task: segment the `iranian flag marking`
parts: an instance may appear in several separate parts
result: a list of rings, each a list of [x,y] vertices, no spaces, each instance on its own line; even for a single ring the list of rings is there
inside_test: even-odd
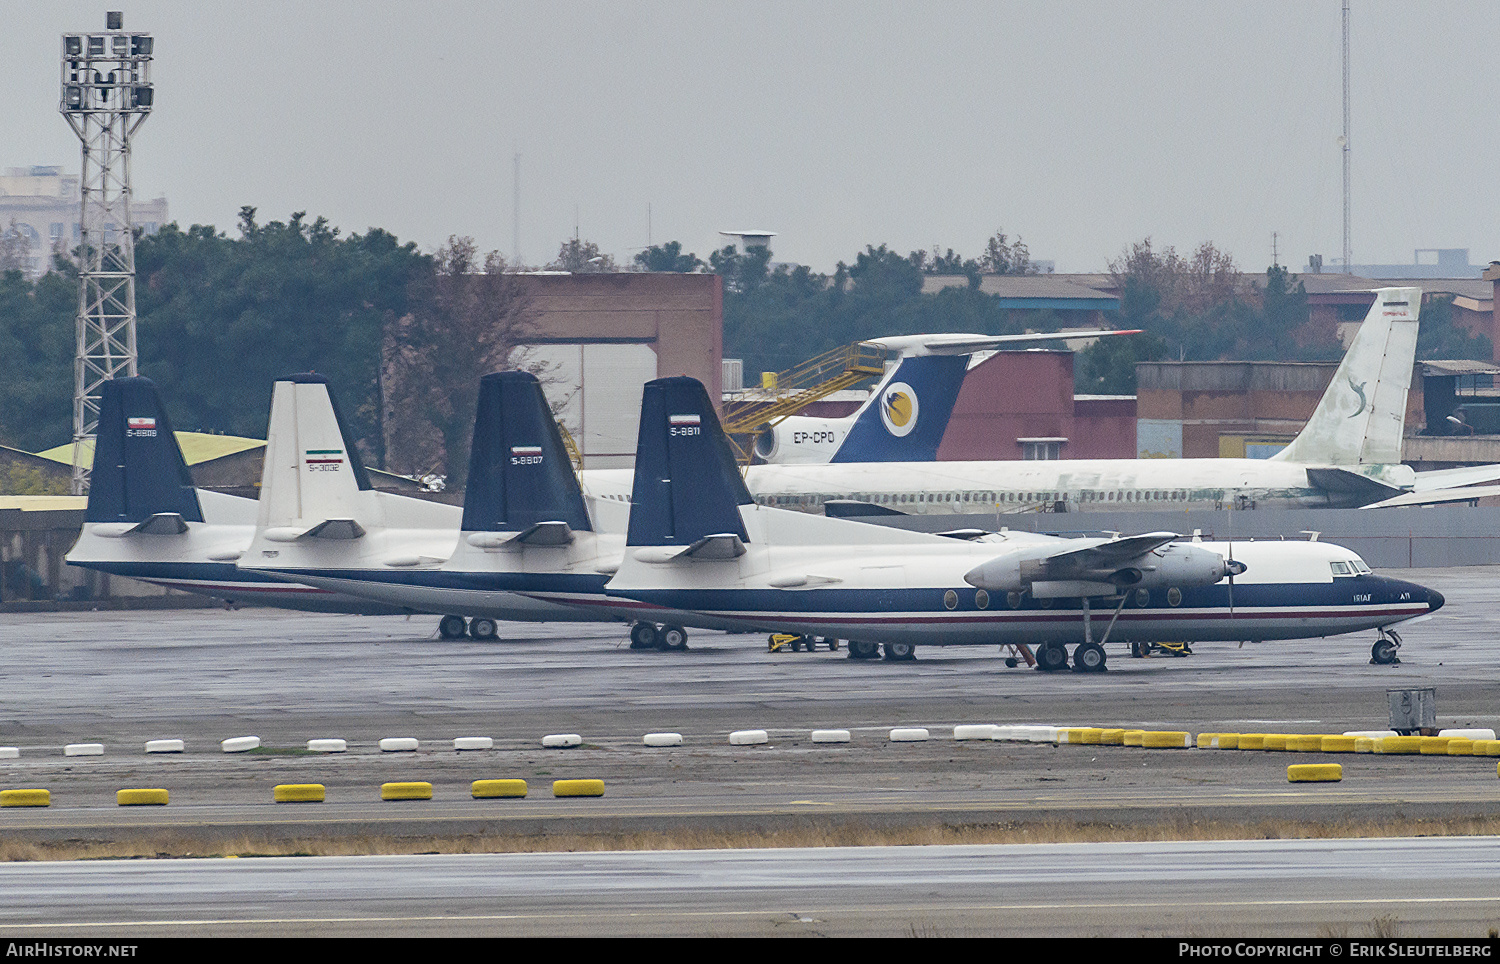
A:
[[[669,416],[669,424],[674,427],[681,426],[699,426],[701,421],[700,416],[696,414],[675,414]]]
[[[131,417],[127,419],[127,428],[133,430],[154,429],[156,426],[156,420],[152,417]]]
[[[305,454],[307,465],[338,465],[343,463],[343,450],[307,450]]]
[[[542,454],[542,448],[539,446],[513,446],[511,450],[513,455],[522,456],[530,456],[534,455],[538,456]]]

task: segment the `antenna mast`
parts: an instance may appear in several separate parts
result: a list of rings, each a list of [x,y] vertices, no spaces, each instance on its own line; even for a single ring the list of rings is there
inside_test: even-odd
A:
[[[124,32],[122,12],[107,12],[105,32],[62,36],[60,111],[80,139],[82,153],[79,276],[79,307],[76,321],[75,386],[73,405],[73,494],[86,493],[92,464],[89,448],[97,429],[100,388],[105,380],[137,374],[136,315],[130,169],[131,137],[152,109],[153,91],[149,76],[153,39],[149,34]]]
[[[1344,0],[1342,8],[1343,133],[1341,139],[1342,149],[1343,199],[1343,253],[1344,273],[1352,273],[1351,263],[1350,138],[1350,0]]]

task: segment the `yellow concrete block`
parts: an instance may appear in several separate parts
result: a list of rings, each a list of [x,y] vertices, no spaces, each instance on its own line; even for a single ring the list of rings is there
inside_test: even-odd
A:
[[[1149,748],[1185,748],[1193,745],[1190,732],[1182,731],[1144,731],[1142,746]]]
[[[427,782],[411,781],[413,782],[389,782],[381,785],[381,800],[386,801],[417,800],[432,800],[432,785]]]
[[[473,798],[524,798],[529,790],[526,781],[522,779],[485,779],[474,781],[471,785],[471,793]]]
[[[1319,764],[1301,764],[1288,766],[1287,773],[1289,782],[1337,782],[1342,780],[1342,769],[1340,764],[1321,763]]]
[[[43,807],[50,806],[50,792],[46,789],[10,789],[0,791],[0,807]]]
[[[325,802],[325,786],[320,784],[285,784],[273,786],[273,802],[279,803],[300,802]]]
[[[569,779],[553,781],[553,797],[598,797],[604,795],[605,789],[603,781],[596,779]]]
[[[1423,737],[1417,736],[1393,736],[1381,738],[1377,743],[1377,752],[1385,754],[1418,754],[1421,750]]]
[[[1122,735],[1122,745],[1127,746],[1142,746],[1145,731],[1136,729],[1125,729]]]
[[[169,795],[167,789],[155,788],[134,788],[132,789],[122,789],[117,792],[117,804],[121,806],[142,805],[166,805],[169,801]]]
[[[1321,744],[1321,751],[1327,753],[1349,753],[1358,751],[1357,743],[1359,738],[1350,736],[1336,735],[1327,735],[1322,737]]]
[[[1265,734],[1250,734],[1240,733],[1238,741],[1238,749],[1243,750],[1260,750],[1264,749],[1264,745]]]
[[[1105,728],[1101,729],[1099,743],[1102,745],[1123,745],[1124,736],[1125,730],[1116,728]]]

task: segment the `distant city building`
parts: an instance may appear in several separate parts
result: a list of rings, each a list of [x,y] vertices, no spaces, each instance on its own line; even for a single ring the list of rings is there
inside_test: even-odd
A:
[[[0,179],[0,236],[14,229],[28,240],[30,251],[27,276],[34,279],[49,269],[53,250],[70,253],[81,241],[79,177],[64,174],[61,166],[36,165],[30,167],[8,168]],[[168,219],[166,197],[147,200],[136,197],[130,202],[133,222],[147,234],[155,233]],[[119,228],[110,223],[106,228],[107,235]]]
[[[1363,265],[1355,264],[1346,272],[1335,258],[1325,262],[1321,255],[1310,255],[1306,272],[1311,274],[1328,273],[1345,273],[1379,280],[1432,278],[1451,279],[1479,279],[1485,266],[1470,264],[1470,250],[1466,248],[1415,249],[1412,264]]]

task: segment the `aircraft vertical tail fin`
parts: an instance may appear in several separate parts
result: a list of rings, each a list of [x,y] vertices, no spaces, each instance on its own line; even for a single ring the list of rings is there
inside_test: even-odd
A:
[[[123,377],[104,382],[101,388],[100,412],[85,520],[89,522],[141,522],[159,514],[177,514],[185,521],[203,522],[203,516],[190,473],[154,383],[145,377]]]
[[[753,502],[704,385],[694,379],[680,376],[649,381],[644,387],[627,542],[628,546],[689,546],[711,535],[737,535],[742,542],[750,541],[738,508]]]
[[[359,494],[373,487],[326,377],[316,374],[296,374],[274,384],[257,525],[262,528],[315,524],[337,519],[354,519],[361,502]]]
[[[564,522],[574,531],[592,530],[580,487],[565,446],[538,379],[530,373],[513,371],[486,375],[481,380],[462,522],[463,532],[522,531],[543,522]]]
[[[1414,365],[1421,297],[1420,288],[1381,288],[1313,415],[1293,442],[1272,458],[1279,461],[1333,465],[1392,464],[1400,463],[1407,399]]]
[[[854,417],[854,423],[830,462],[851,462],[934,461],[962,386],[970,357],[966,354],[929,354],[903,357],[893,372],[883,380]]]

